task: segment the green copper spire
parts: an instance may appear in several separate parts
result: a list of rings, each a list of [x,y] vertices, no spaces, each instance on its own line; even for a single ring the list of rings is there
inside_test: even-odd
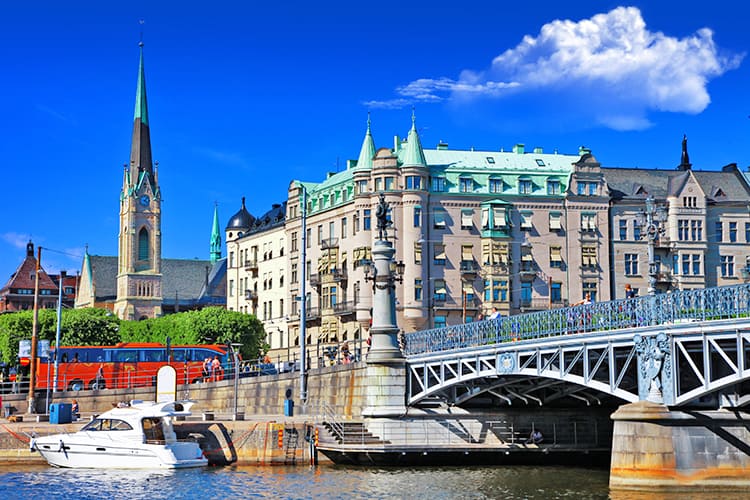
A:
[[[148,115],[144,65],[143,54],[143,42],[139,42],[140,52],[140,57],[139,66],[137,87],[135,107],[134,120],[140,119],[143,124],[148,125]]]
[[[375,155],[375,147],[374,140],[371,134],[371,126],[370,113],[368,112],[367,130],[365,138],[363,142],[357,163],[357,168],[372,168],[373,163],[372,161]]]
[[[414,110],[412,108],[412,126],[408,134],[406,150],[402,162],[403,166],[426,166],[426,162],[424,154],[416,127],[415,122],[416,122]]]
[[[152,157],[145,82],[145,77],[143,57],[143,42],[140,42],[140,57],[137,86],[135,108],[130,160],[131,178],[139,182],[143,174],[148,174],[148,179],[151,184],[152,191],[157,192],[156,180],[154,175]]]
[[[212,229],[210,243],[210,260],[213,264],[221,258],[221,236],[219,226],[218,208],[218,204],[215,204]]]

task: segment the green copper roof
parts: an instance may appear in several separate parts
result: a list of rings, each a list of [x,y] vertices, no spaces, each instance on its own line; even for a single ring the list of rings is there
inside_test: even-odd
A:
[[[372,161],[375,155],[375,147],[374,140],[371,133],[371,122],[368,112],[367,131],[361,149],[357,163],[357,168],[372,168],[373,164]]]
[[[135,105],[134,120],[141,119],[141,123],[148,125],[148,115],[146,91],[145,80],[145,75],[143,57],[143,43],[140,43],[140,58],[138,76],[137,89]]]
[[[210,243],[210,260],[213,264],[221,258],[221,235],[219,225],[218,209],[218,205],[215,205],[212,229]]]
[[[408,134],[406,148],[402,160],[402,166],[426,166],[426,163],[424,154],[415,124],[415,116],[413,111],[412,116],[412,126]]]

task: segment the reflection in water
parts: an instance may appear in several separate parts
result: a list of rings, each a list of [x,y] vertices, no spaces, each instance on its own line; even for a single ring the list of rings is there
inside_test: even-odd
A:
[[[494,466],[488,467],[372,468],[335,466],[305,467],[235,467],[174,471],[110,471],[61,469],[40,466],[32,468],[4,467],[0,473],[0,497],[47,499],[75,498],[79,500],[106,498],[192,499],[219,498],[290,498],[362,499],[425,498],[430,500],[447,499],[604,499],[627,500],[667,499],[672,500],[705,500],[717,498],[744,498],[730,494],[641,492],[608,491],[608,470],[556,467]]]

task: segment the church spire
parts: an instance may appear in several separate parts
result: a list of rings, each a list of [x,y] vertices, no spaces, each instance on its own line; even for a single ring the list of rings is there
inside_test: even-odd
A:
[[[426,162],[418,133],[415,124],[416,120],[414,110],[412,108],[412,126],[408,134],[407,139],[406,151],[405,152],[402,163],[403,166],[426,166]]]
[[[373,164],[373,159],[375,155],[375,147],[374,140],[371,133],[371,125],[370,114],[368,111],[367,130],[366,135],[364,140],[362,146],[357,163],[357,168],[372,168]]]
[[[221,235],[219,227],[218,204],[215,204],[212,229],[210,243],[210,257],[211,263],[214,263],[221,259]]]
[[[687,139],[686,134],[683,135],[682,146],[681,161],[677,168],[683,171],[687,170],[691,170],[692,163],[690,163],[687,148]]]
[[[139,42],[140,56],[137,84],[133,129],[131,145],[130,165],[131,171],[131,180],[137,182],[140,180],[140,172],[146,172],[155,192],[155,184],[152,159],[148,113],[145,79],[143,48],[143,42]]]

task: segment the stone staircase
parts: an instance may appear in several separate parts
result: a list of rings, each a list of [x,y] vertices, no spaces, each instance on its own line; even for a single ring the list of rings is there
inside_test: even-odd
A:
[[[319,427],[319,445],[323,445],[327,444],[337,446],[355,445],[378,446],[391,444],[390,441],[382,439],[372,434],[367,428],[364,422],[346,422],[324,421]]]

